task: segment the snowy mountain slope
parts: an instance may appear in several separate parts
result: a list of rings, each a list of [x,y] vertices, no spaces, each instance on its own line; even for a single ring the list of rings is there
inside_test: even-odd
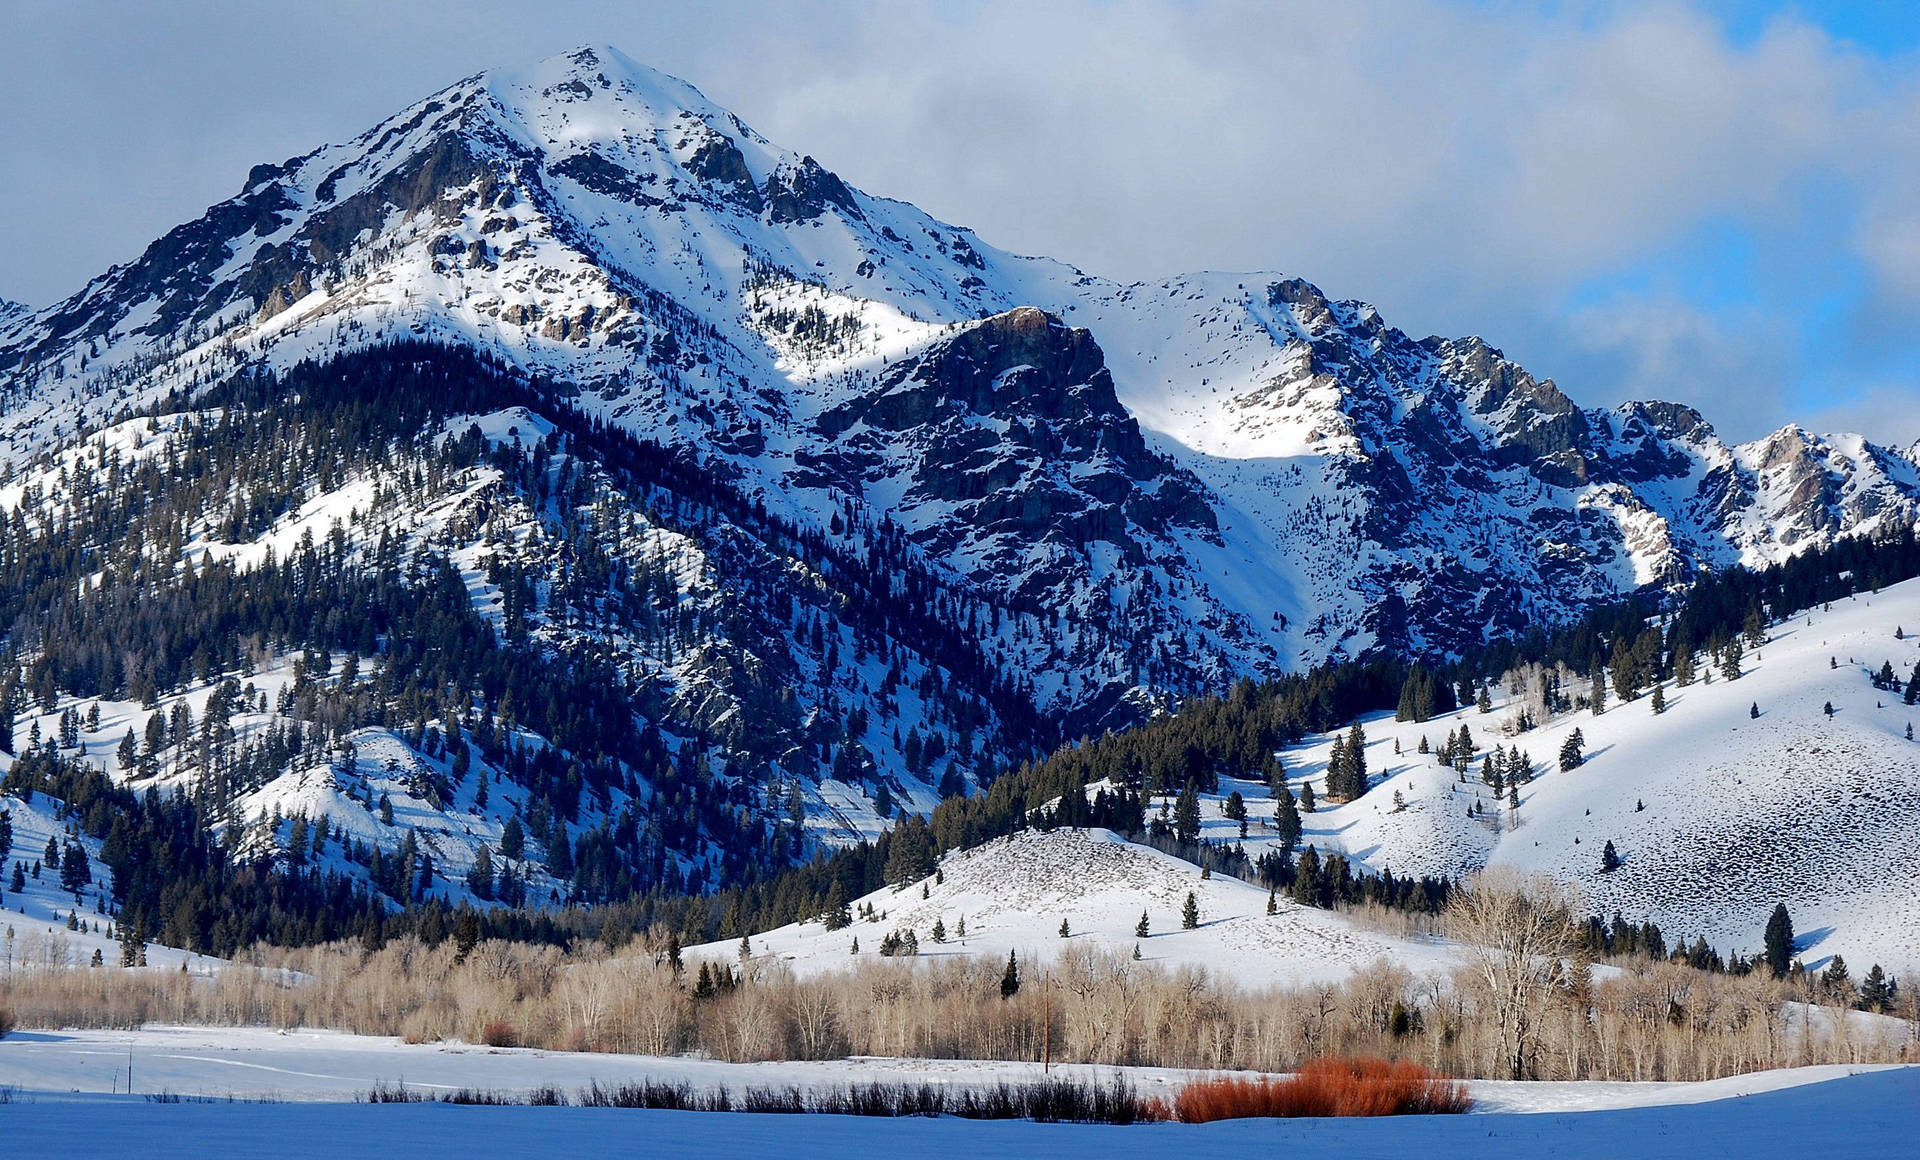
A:
[[[1267,915],[1268,891],[1226,876],[1202,878],[1198,867],[1104,830],[1024,831],[942,859],[938,878],[881,889],[851,903],[856,916],[871,907],[873,918],[856,917],[851,926],[832,931],[818,918],[750,936],[753,954],[787,964],[802,976],[843,968],[859,956],[875,957],[886,934],[913,930],[923,956],[976,955],[1003,960],[1010,950],[1029,962],[1101,954],[1129,957],[1137,944],[1142,961],[1221,972],[1251,985],[1336,981],[1375,961],[1387,961],[1417,973],[1441,973],[1456,965],[1455,950],[1442,943],[1392,936],[1363,928],[1345,916],[1276,898],[1277,914]],[[722,963],[737,959],[738,941],[689,948],[688,957]],[[1182,906],[1191,891],[1199,908],[1199,927],[1182,929]],[[1145,911],[1151,933],[1142,939],[1135,929]],[[946,930],[946,942],[933,941],[936,921]]]
[[[13,833],[12,850],[0,863],[0,980],[14,973],[88,966],[97,951],[106,964],[120,964],[122,949],[111,918],[94,907],[108,886],[109,870],[100,862],[101,842],[84,834],[73,834],[45,797],[27,801],[9,794],[0,794],[0,811],[7,814]],[[89,860],[90,885],[83,887],[80,896],[62,886],[59,870],[42,864],[49,838],[64,848],[69,842],[84,849]],[[184,962],[193,973],[206,973],[218,966],[218,961],[149,941],[146,947],[149,968],[179,970]],[[22,868],[23,889],[11,889],[11,872],[16,863]],[[69,915],[75,919],[79,929],[67,928]]]
[[[1765,647],[1747,654],[1742,678],[1665,688],[1666,712],[1652,715],[1649,694],[1594,715],[1584,709],[1564,714],[1536,729],[1508,737],[1500,729],[1519,701],[1496,695],[1491,715],[1469,708],[1417,724],[1378,716],[1364,722],[1373,787],[1363,798],[1306,815],[1303,841],[1400,873],[1458,873],[1489,864],[1511,864],[1579,884],[1595,913],[1659,921],[1669,939],[1703,937],[1717,949],[1755,953],[1775,902],[1787,903],[1799,933],[1799,952],[1811,966],[1842,954],[1857,976],[1875,962],[1904,975],[1920,965],[1920,745],[1906,738],[1909,723],[1920,729],[1920,710],[1872,684],[1872,674],[1891,662],[1903,685],[1920,661],[1920,642],[1907,627],[1920,622],[1920,581],[1909,581],[1775,627]],[[1506,809],[1478,776],[1486,749],[1517,745],[1531,756],[1536,778],[1522,787],[1518,811]],[[1463,724],[1480,745],[1467,784],[1430,754],[1417,753],[1422,737],[1434,749]],[[1321,787],[1332,738],[1323,736],[1282,754],[1294,783]],[[1560,746],[1576,728],[1585,738],[1586,762],[1569,773],[1557,768]],[[1601,871],[1601,849],[1611,839],[1623,861],[1618,871]],[[1229,838],[1231,824],[1209,809],[1209,837]],[[1249,809],[1258,817],[1271,811],[1248,784]],[[1247,845],[1252,854],[1269,842],[1257,824]],[[1467,815],[1476,802],[1488,816]]]

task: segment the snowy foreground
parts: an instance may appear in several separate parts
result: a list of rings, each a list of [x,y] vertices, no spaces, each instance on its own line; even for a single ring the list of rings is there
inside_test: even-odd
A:
[[[1204,1126],[1158,1125],[1126,1128],[975,1121],[685,1113],[611,1109],[366,1105],[351,1102],[379,1082],[439,1093],[464,1088],[518,1093],[547,1083],[566,1089],[647,1079],[688,1082],[698,1087],[833,1086],[877,1080],[972,1084],[1038,1079],[1040,1067],[1024,1062],[861,1059],[828,1062],[737,1065],[704,1060],[491,1049],[329,1033],[159,1027],[132,1032],[19,1033],[0,1043],[0,1089],[11,1089],[11,1103],[0,1103],[0,1130],[12,1155],[252,1154],[269,1137],[280,1157],[353,1155],[364,1143],[399,1149],[483,1142],[495,1154],[615,1155],[704,1153],[830,1155],[897,1146],[963,1145],[986,1156],[1094,1156],[1138,1146],[1184,1151],[1255,1145],[1281,1155],[1397,1156],[1412,1147],[1484,1157],[1617,1154],[1625,1140],[1635,1156],[1702,1155],[1801,1156],[1817,1141],[1818,1155],[1854,1157],[1909,1156],[1920,1121],[1920,1067],[1795,1069],[1687,1084],[1475,1082],[1475,1115],[1364,1121],[1245,1121]],[[1167,1069],[1125,1069],[1143,1092],[1171,1092],[1191,1074]],[[151,1104],[142,1093],[163,1092],[218,1101]],[[1055,1068],[1076,1077],[1109,1077],[1115,1069]],[[130,1057],[136,1094],[125,1095]]]

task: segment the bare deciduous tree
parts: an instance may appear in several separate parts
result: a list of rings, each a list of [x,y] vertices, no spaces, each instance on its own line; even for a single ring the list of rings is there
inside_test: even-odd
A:
[[[1542,1011],[1552,1001],[1552,989],[1563,974],[1563,961],[1574,949],[1575,917],[1586,912],[1571,888],[1548,878],[1497,867],[1479,874],[1453,896],[1447,915],[1448,931],[1467,947],[1470,977],[1482,988],[1497,1035],[1500,1069],[1514,1079],[1525,1078]]]

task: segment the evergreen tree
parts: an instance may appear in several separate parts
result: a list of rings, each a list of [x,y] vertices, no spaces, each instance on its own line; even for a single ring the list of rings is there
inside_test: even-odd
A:
[[[509,818],[503,827],[500,843],[500,851],[503,856],[516,861],[522,858],[524,853],[525,837],[524,829],[518,816],[514,815]]]
[[[494,876],[491,851],[488,845],[483,842],[477,850],[474,864],[467,877],[467,885],[475,896],[484,900],[492,900],[494,893]]]
[[[11,810],[0,809],[0,864],[11,854],[14,836]]]
[[[1274,823],[1277,836],[1285,851],[1290,852],[1297,844],[1302,831],[1302,824],[1299,810],[1291,794],[1283,787],[1277,796]]]
[[[1144,939],[1150,937],[1150,928],[1148,912],[1144,909],[1135,928],[1135,932],[1136,938]]]
[[[1003,999],[1010,998],[1019,992],[1021,984],[1015,951],[1010,950],[1007,964],[1000,983],[1000,992]]]
[[[1230,793],[1223,806],[1223,815],[1230,820],[1243,821],[1247,816],[1247,812],[1244,799],[1237,789]]]
[[[1652,713],[1656,715],[1663,714],[1667,706],[1662,684],[1654,684],[1650,701]]]
[[[1859,988],[1858,1005],[1862,1010],[1873,1012],[1885,1012],[1889,1007],[1889,987],[1883,970],[1877,962],[1870,969]]]
[[[1063,918],[1059,928],[1059,937],[1064,939],[1071,937],[1071,931],[1069,919]]]
[[[1723,648],[1721,668],[1722,676],[1729,681],[1741,679],[1743,652],[1740,639],[1736,637],[1729,640]]]
[[[852,919],[846,899],[844,888],[839,878],[835,877],[830,883],[824,909],[823,922],[827,930],[840,930],[851,924]]]
[[[1600,869],[1604,873],[1610,873],[1618,869],[1621,863],[1613,842],[1609,838],[1606,842],[1602,852]]]
[[[1201,821],[1197,790],[1194,782],[1190,780],[1186,784],[1177,800],[1174,812],[1174,829],[1176,838],[1183,843],[1192,843],[1198,839]]]
[[[937,916],[930,933],[934,943],[945,943],[947,935],[947,931],[942,917]]]
[[[1312,813],[1316,811],[1315,793],[1310,782],[1303,782],[1299,799],[1299,810],[1305,813]]]
[[[1772,913],[1765,929],[1765,959],[1776,978],[1786,975],[1793,956],[1794,928],[1788,911],[1784,904],[1780,902]]]
[[[1182,912],[1182,929],[1195,929],[1199,924],[1199,910],[1194,892],[1189,892],[1183,905]]]
[[[1569,772],[1580,767],[1584,762],[1583,752],[1584,739],[1581,731],[1576,728],[1564,741],[1559,754],[1559,766],[1562,772]]]
[[[91,884],[91,868],[88,856],[82,846],[77,844],[69,844],[65,850],[61,865],[61,885],[69,892],[77,895]]]
[[[1920,662],[1917,662],[1905,688],[1903,696],[1903,702],[1910,706],[1920,702]]]

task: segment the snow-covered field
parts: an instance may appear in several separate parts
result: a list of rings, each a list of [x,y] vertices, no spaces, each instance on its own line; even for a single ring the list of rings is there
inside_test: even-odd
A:
[[[1097,1156],[1137,1147],[1193,1153],[1224,1147],[1255,1147],[1285,1155],[1399,1156],[1412,1147],[1478,1156],[1615,1155],[1628,1140],[1636,1157],[1690,1154],[1904,1156],[1920,1114],[1920,1068],[1802,1068],[1693,1084],[1475,1083],[1476,1115],[1381,1121],[1248,1121],[1199,1127],[1171,1125],[1123,1128],[934,1120],[893,1121],[811,1116],[779,1117],[565,1108],[473,1108],[432,1105],[370,1106],[350,1102],[377,1084],[404,1084],[430,1094],[464,1087],[506,1093],[653,1079],[710,1087],[825,1086],[883,1080],[964,1084],[1039,1078],[1035,1063],[864,1059],[821,1063],[727,1064],[695,1059],[573,1054],[407,1043],[333,1033],[161,1027],[132,1032],[31,1033],[0,1041],[1,1129],[11,1155],[253,1154],[270,1135],[276,1157],[337,1156],[370,1148],[451,1147],[468,1140],[498,1154],[626,1155],[691,1153],[833,1155],[877,1148],[963,1146],[996,1156]],[[1128,1069],[1128,1077],[1144,1092],[1170,1092],[1190,1075],[1160,1069]],[[218,1102],[151,1105],[142,1093],[164,1092]],[[1105,1078],[1112,1069],[1058,1068],[1057,1072]],[[130,1060],[136,1095],[125,1094]]]

